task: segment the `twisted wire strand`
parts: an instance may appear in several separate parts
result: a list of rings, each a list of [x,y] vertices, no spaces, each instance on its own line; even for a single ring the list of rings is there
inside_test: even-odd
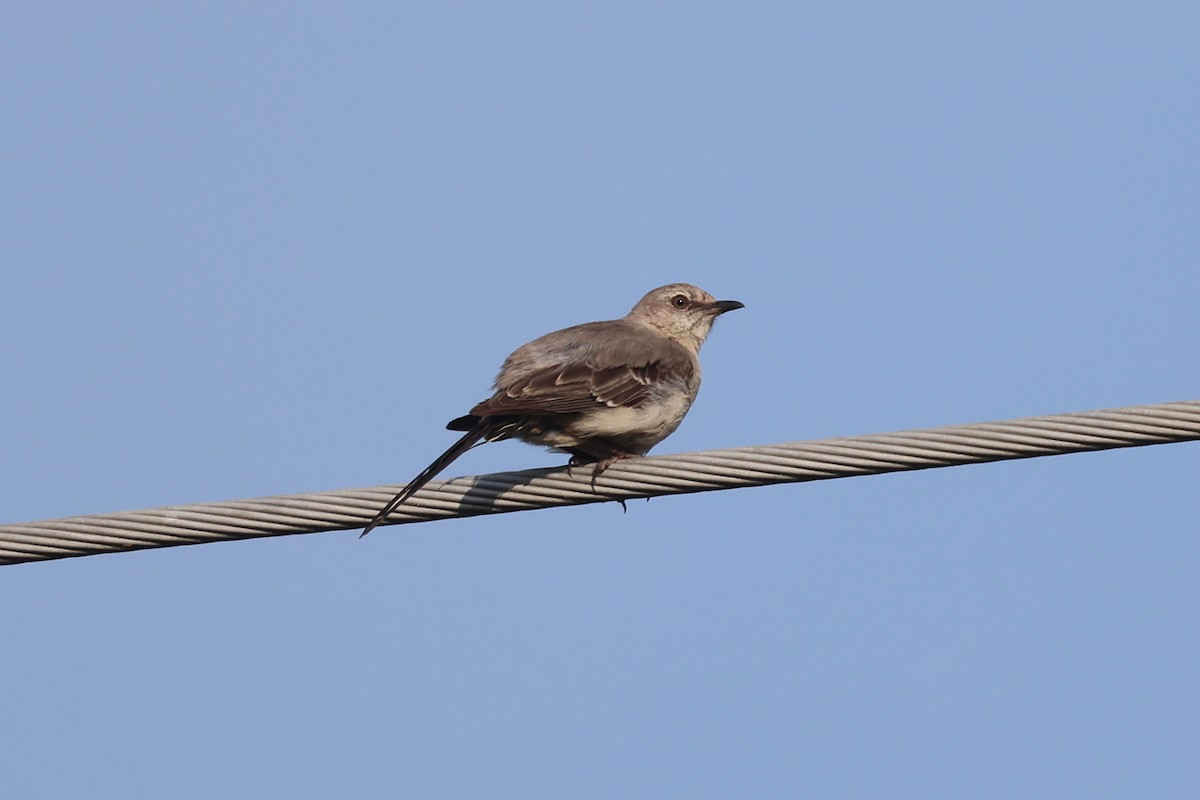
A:
[[[429,483],[396,511],[387,524],[393,524],[742,487],[806,481],[1195,440],[1200,439],[1200,401],[1186,401],[886,433],[621,460],[596,477],[588,466],[569,470],[565,467],[462,477]],[[169,507],[0,525],[0,565],[216,541],[361,528],[400,487],[384,486]]]

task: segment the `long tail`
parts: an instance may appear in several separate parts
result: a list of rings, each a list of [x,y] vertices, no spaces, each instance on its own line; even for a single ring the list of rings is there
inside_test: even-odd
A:
[[[404,502],[450,465],[455,460],[484,439],[489,439],[496,426],[496,422],[492,420],[476,418],[476,422],[458,442],[451,447],[404,487],[371,521],[360,534],[360,538],[366,535],[383,522]]]

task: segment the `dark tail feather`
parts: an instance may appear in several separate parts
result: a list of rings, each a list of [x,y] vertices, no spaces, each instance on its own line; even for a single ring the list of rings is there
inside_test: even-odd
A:
[[[411,481],[377,514],[365,528],[359,538],[366,535],[383,522],[404,502],[450,465],[455,460],[492,433],[495,423],[484,419],[477,419],[476,423],[464,436]]]

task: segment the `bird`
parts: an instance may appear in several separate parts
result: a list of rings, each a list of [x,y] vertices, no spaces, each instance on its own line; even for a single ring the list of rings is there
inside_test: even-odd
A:
[[[702,380],[698,353],[718,316],[745,306],[736,300],[717,300],[704,290],[688,283],[673,283],[648,291],[623,318],[581,324],[544,335],[518,348],[506,358],[494,382],[492,396],[472,407],[468,413],[450,421],[445,427],[464,435],[394,496],[363,530],[360,538],[379,526],[403,503],[467,451],[480,444],[513,438],[571,455],[569,466],[594,464],[594,477],[617,460],[645,454],[677,429],[696,398]]]

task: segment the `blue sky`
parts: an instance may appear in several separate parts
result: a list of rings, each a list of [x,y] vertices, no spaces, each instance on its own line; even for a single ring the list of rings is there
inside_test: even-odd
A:
[[[454,439],[442,426],[483,397],[502,357],[532,336],[582,321],[622,315],[649,287],[685,280],[747,305],[720,321],[704,351],[705,387],[684,425],[657,453],[748,445],[1200,397],[1195,301],[1200,292],[1200,11],[1194,3],[523,4],[48,4],[12,4],[0,13],[3,292],[0,297],[4,522],[406,481]],[[1062,797],[1195,796],[1199,789],[1197,445],[1172,446],[663,499],[388,528],[362,541],[345,532],[84,558],[1,570],[0,737],[6,788],[15,797]],[[561,458],[515,442],[472,451],[450,475],[555,465]]]

